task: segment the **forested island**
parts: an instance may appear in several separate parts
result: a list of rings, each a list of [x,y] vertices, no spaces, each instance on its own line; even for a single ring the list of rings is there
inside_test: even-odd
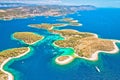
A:
[[[40,35],[36,34],[32,32],[17,32],[13,34],[13,38],[18,39],[16,40],[21,40],[25,43],[30,45],[34,44],[39,41],[43,39],[44,37]]]
[[[79,32],[75,30],[72,30],[68,29],[66,30],[53,30],[53,33],[58,34],[59,34],[65,39],[63,40],[59,40],[54,42],[54,45],[60,47],[66,48],[70,47],[68,48],[72,48],[74,49],[74,53],[73,55],[59,56],[60,57],[56,58],[56,62],[59,64],[66,64],[70,62],[75,58],[77,57],[82,58],[89,60],[97,60],[98,58],[98,53],[100,52],[115,53],[119,50],[115,43],[115,41],[104,39],[98,38],[98,36],[96,34],[83,32]]]

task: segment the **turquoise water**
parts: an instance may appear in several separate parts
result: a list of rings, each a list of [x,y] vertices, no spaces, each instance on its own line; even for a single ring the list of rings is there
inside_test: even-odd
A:
[[[119,80],[120,78],[120,51],[116,54],[110,55],[112,54],[105,54],[103,53],[99,54],[99,60],[97,61],[89,61],[82,59],[76,59],[71,63],[67,65],[63,66],[62,66],[55,64],[54,59],[58,56],[62,54],[67,54],[67,52],[71,52],[68,54],[71,54],[72,50],[63,48],[54,47],[52,44],[54,41],[60,39],[60,36],[58,35],[53,34],[45,30],[41,29],[37,29],[26,26],[30,24],[45,23],[53,23],[60,22],[56,20],[63,18],[61,17],[49,17],[47,18],[43,16],[42,17],[38,17],[23,19],[16,19],[9,21],[0,21],[0,34],[1,36],[0,41],[1,47],[0,45],[0,50],[4,50],[10,48],[28,46],[16,40],[11,39],[11,35],[15,32],[22,31],[30,31],[35,32],[44,36],[45,36],[44,40],[35,45],[31,46],[32,51],[24,57],[20,59],[15,59],[11,60],[8,64],[5,65],[4,69],[10,72],[12,72],[15,77],[15,80]],[[120,40],[120,24],[119,20],[120,14],[120,9],[96,9],[98,10],[90,11],[81,11],[74,14],[68,15],[63,17],[71,17],[80,21],[83,25],[82,27],[69,26],[58,28],[61,29],[75,29],[84,32],[89,32],[96,33],[102,38],[112,39],[116,39]],[[95,65],[96,67],[97,65],[101,72],[100,73],[96,70]],[[118,42],[117,44],[120,49],[120,45]],[[82,15],[80,17],[79,13],[80,14]]]

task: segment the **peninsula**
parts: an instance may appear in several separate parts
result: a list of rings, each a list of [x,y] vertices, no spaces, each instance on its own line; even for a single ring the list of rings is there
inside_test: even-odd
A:
[[[60,47],[62,47],[67,48],[65,47],[73,48],[74,50],[74,55],[70,55],[62,56],[57,57],[55,61],[59,64],[61,64],[61,65],[70,63],[73,59],[77,57],[86,59],[91,60],[97,60],[98,58],[98,53],[101,52],[111,53],[115,53],[119,50],[115,43],[115,41],[109,40],[98,38],[99,37],[95,34],[83,32],[79,32],[75,30],[71,30],[70,29],[66,30],[53,30],[53,33],[58,34],[59,34],[65,39],[63,40],[59,40],[54,42],[54,45]]]
[[[0,52],[0,80],[14,80],[14,78],[12,74],[4,70],[3,69],[4,65],[9,61],[14,58],[18,58],[25,55],[26,54],[30,52],[30,48],[28,47],[21,47],[19,48],[14,48],[6,50]]]
[[[43,39],[44,37],[38,34],[31,32],[17,32],[13,34],[13,38],[18,39],[16,40],[21,40],[25,43],[31,45],[32,45],[39,41]]]

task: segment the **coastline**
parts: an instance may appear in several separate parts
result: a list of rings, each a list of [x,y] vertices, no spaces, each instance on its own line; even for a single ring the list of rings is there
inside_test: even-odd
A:
[[[69,29],[64,29],[62,30],[58,30],[61,31],[67,31],[68,30],[77,32],[82,33],[86,33],[91,34],[95,37],[98,38],[98,35],[95,33],[85,32],[81,32],[77,30]],[[62,34],[56,33],[54,34],[58,34],[63,38],[64,38],[65,41],[67,39],[61,35]],[[110,39],[105,39],[108,40]],[[111,38],[111,40],[112,40],[112,39]]]
[[[6,19],[4,18],[0,18],[0,20],[5,21],[9,21],[17,19],[23,19],[32,18],[32,16],[30,17],[19,17]],[[35,17],[36,17],[36,16],[35,15]]]
[[[21,40],[14,37],[14,33],[15,34],[14,32],[11,36],[11,37],[13,40],[17,40],[21,42],[22,43],[29,45],[33,45],[44,39],[45,37],[43,35],[41,39],[31,43],[27,43],[23,41],[25,40]],[[35,35],[40,35],[36,33],[35,33]]]
[[[49,24],[53,26],[49,29],[45,29],[45,30],[50,31],[48,30],[52,30],[57,27],[64,27],[70,25],[66,23],[64,24],[60,24],[63,26],[55,26],[51,24]],[[40,28],[30,25],[28,25],[28,27],[40,29],[44,29],[44,28]],[[41,23],[40,25],[43,24],[47,24],[45,23]]]
[[[120,40],[108,39],[103,39],[105,40],[109,40],[113,42],[114,48],[112,51],[103,51],[99,50],[92,54],[93,55],[89,58],[83,57],[78,56],[75,52],[73,56],[72,54],[73,59],[69,60],[61,61],[63,62],[58,61],[58,58],[62,56],[58,56],[55,61],[56,63],[62,65],[70,63],[70,62],[76,58],[80,58],[92,61],[94,61],[98,60],[98,54],[101,52],[113,54],[113,53],[117,53],[119,50],[118,46],[116,44],[117,42],[120,43]],[[94,35],[94,37],[99,38],[97,34],[88,32],[84,32],[84,33],[88,33]],[[54,46],[59,47],[61,46],[59,46],[54,43],[53,44]],[[67,39],[60,34],[61,38],[62,36],[65,40]],[[74,49],[72,47],[65,47],[67,48],[71,48]],[[73,30],[71,29],[64,29],[67,30]],[[72,31],[76,31],[78,32],[80,31],[74,30]],[[67,56],[72,56],[70,55],[69,55]],[[101,37],[100,39],[102,39]]]
[[[10,60],[15,58],[19,58],[26,55],[26,54],[30,52],[30,48],[28,47],[27,46],[28,50],[28,51],[16,57],[11,57],[7,59],[1,64],[0,69],[1,71],[8,75],[8,80],[14,80],[14,75],[13,77],[12,73],[8,72],[3,69],[5,64],[9,62]]]
[[[44,28],[40,28],[30,25],[28,25],[28,27],[40,29],[44,29]],[[55,27],[53,26],[49,29],[51,30]],[[45,29],[45,30],[50,31],[46,29]]]
[[[100,50],[95,52],[95,54],[94,52],[90,58],[83,57],[79,57],[76,53],[75,55],[74,53],[75,57],[84,59],[94,61],[98,60],[98,54],[101,52],[113,54],[118,52],[119,50],[119,49],[116,45],[116,41],[113,41],[114,47],[115,49],[111,51],[102,51]]]
[[[69,58],[63,61],[61,61],[57,60],[61,57],[63,56],[60,56],[55,59],[55,61],[56,63],[62,65],[68,64],[69,63],[73,61],[74,59],[74,57],[70,55],[65,55],[69,57]]]
[[[42,36],[41,40],[38,40],[32,43],[27,43],[23,41],[21,41],[29,45],[33,45],[37,43],[45,38],[46,37]]]
[[[81,32],[77,30],[69,29],[63,29],[63,30],[67,31],[65,30],[70,30],[82,33],[86,33],[91,34],[95,37],[98,38],[98,35],[95,33],[85,32]],[[58,33],[56,33],[54,34],[58,34],[64,39],[62,40],[66,40],[67,39],[60,34]],[[57,47],[61,47],[57,45],[56,45],[54,41],[53,44],[53,45]],[[119,40],[112,40],[111,38],[111,42],[112,41],[120,42]],[[74,50],[72,47],[64,47],[67,48],[72,48]],[[110,40],[108,39],[107,39],[105,40]],[[62,31],[61,29],[60,31]],[[57,41],[58,41],[58,40],[57,39]]]
[[[87,60],[94,61],[98,60],[98,54],[101,52],[113,54],[118,52],[119,50],[119,49],[116,45],[116,41],[113,42],[115,49],[111,51],[100,51],[100,50],[95,52],[95,54],[94,52],[90,58],[82,57],[81,57],[74,53],[74,55],[70,56],[72,55],[66,55],[70,57],[66,60],[64,61],[60,61],[57,59],[63,56],[58,56],[55,60],[56,63],[60,65],[64,65],[68,64],[74,60],[76,58],[81,58]]]

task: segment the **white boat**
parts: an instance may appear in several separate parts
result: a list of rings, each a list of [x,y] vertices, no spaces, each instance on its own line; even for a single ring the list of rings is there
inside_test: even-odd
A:
[[[100,70],[96,65],[95,67],[98,72],[100,72]]]

